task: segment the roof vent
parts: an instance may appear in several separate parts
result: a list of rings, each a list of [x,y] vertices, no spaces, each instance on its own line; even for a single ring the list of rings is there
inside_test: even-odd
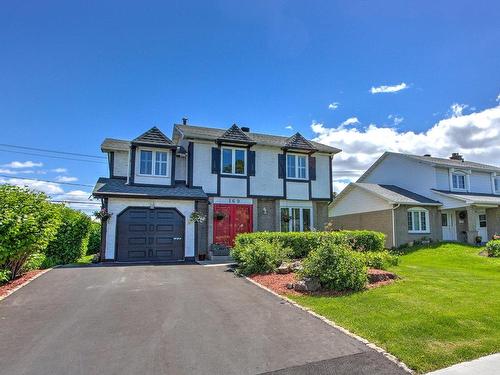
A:
[[[248,127],[241,127],[241,130],[244,132],[248,132],[246,133],[250,132],[250,128]]]
[[[431,154],[425,154],[422,156],[427,157],[431,157]]]
[[[187,125],[188,118],[184,117],[182,119],[182,123],[183,125]]]
[[[459,153],[452,153],[451,157],[448,159],[454,160],[461,161],[463,162],[464,160],[463,155],[462,155]]]

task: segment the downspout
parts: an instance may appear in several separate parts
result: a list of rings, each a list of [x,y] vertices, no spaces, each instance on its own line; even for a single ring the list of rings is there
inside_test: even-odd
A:
[[[397,204],[395,207],[393,204],[392,213],[392,238],[393,246],[395,249],[396,245],[396,240],[395,223],[395,210],[399,208],[401,205],[402,204]]]

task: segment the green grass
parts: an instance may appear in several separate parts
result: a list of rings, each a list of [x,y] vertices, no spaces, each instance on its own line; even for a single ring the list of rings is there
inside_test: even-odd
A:
[[[94,255],[87,255],[83,256],[75,262],[70,264],[74,265],[82,265],[91,264],[93,259]]]
[[[447,243],[419,249],[400,257],[400,264],[390,269],[402,279],[387,286],[339,297],[289,296],[295,301],[334,321],[344,327],[384,348],[418,372],[426,372],[500,351],[500,259],[479,256],[480,248],[457,244]]]

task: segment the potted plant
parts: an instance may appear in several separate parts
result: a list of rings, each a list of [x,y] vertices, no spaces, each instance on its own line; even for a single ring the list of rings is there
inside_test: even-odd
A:
[[[480,236],[476,236],[475,239],[476,244],[479,245],[482,243],[482,237]]]
[[[190,214],[189,221],[191,223],[202,223],[206,220],[206,216],[200,212],[194,211]]]
[[[112,214],[108,212],[109,211],[105,208],[101,208],[101,210],[97,211],[94,212],[94,216],[104,222],[105,221],[109,220],[110,217],[111,219]]]
[[[214,214],[214,218],[217,220],[223,220],[226,216],[227,215],[223,212],[215,212]]]
[[[287,223],[290,221],[290,215],[289,217],[288,213],[284,213],[286,214],[282,214],[282,220]]]

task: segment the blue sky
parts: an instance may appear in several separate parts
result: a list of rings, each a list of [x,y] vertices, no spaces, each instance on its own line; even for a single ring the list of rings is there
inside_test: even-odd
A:
[[[499,3],[494,1],[398,1],[244,1],[184,2],[28,1],[3,3],[0,15],[0,107],[1,143],[97,155],[103,137],[132,138],[156,124],[169,136],[173,125],[186,115],[193,124],[228,128],[234,122],[256,131],[287,135],[297,131],[345,150],[337,159],[336,190],[340,189],[386,149],[410,152],[430,151],[437,156],[447,156],[450,151],[457,150],[476,160],[500,164],[496,150],[485,152],[482,143],[463,143],[472,128],[477,129],[481,140],[499,139],[500,50]],[[33,176],[51,181],[65,177],[79,183],[92,185],[98,176],[106,175],[106,165],[0,151],[0,169],[12,178]],[[62,197],[77,190],[80,198],[91,188],[57,184],[59,189],[46,190],[53,195]],[[13,161],[34,163],[38,166],[12,168]],[[37,188],[47,189],[47,184],[40,183]]]

